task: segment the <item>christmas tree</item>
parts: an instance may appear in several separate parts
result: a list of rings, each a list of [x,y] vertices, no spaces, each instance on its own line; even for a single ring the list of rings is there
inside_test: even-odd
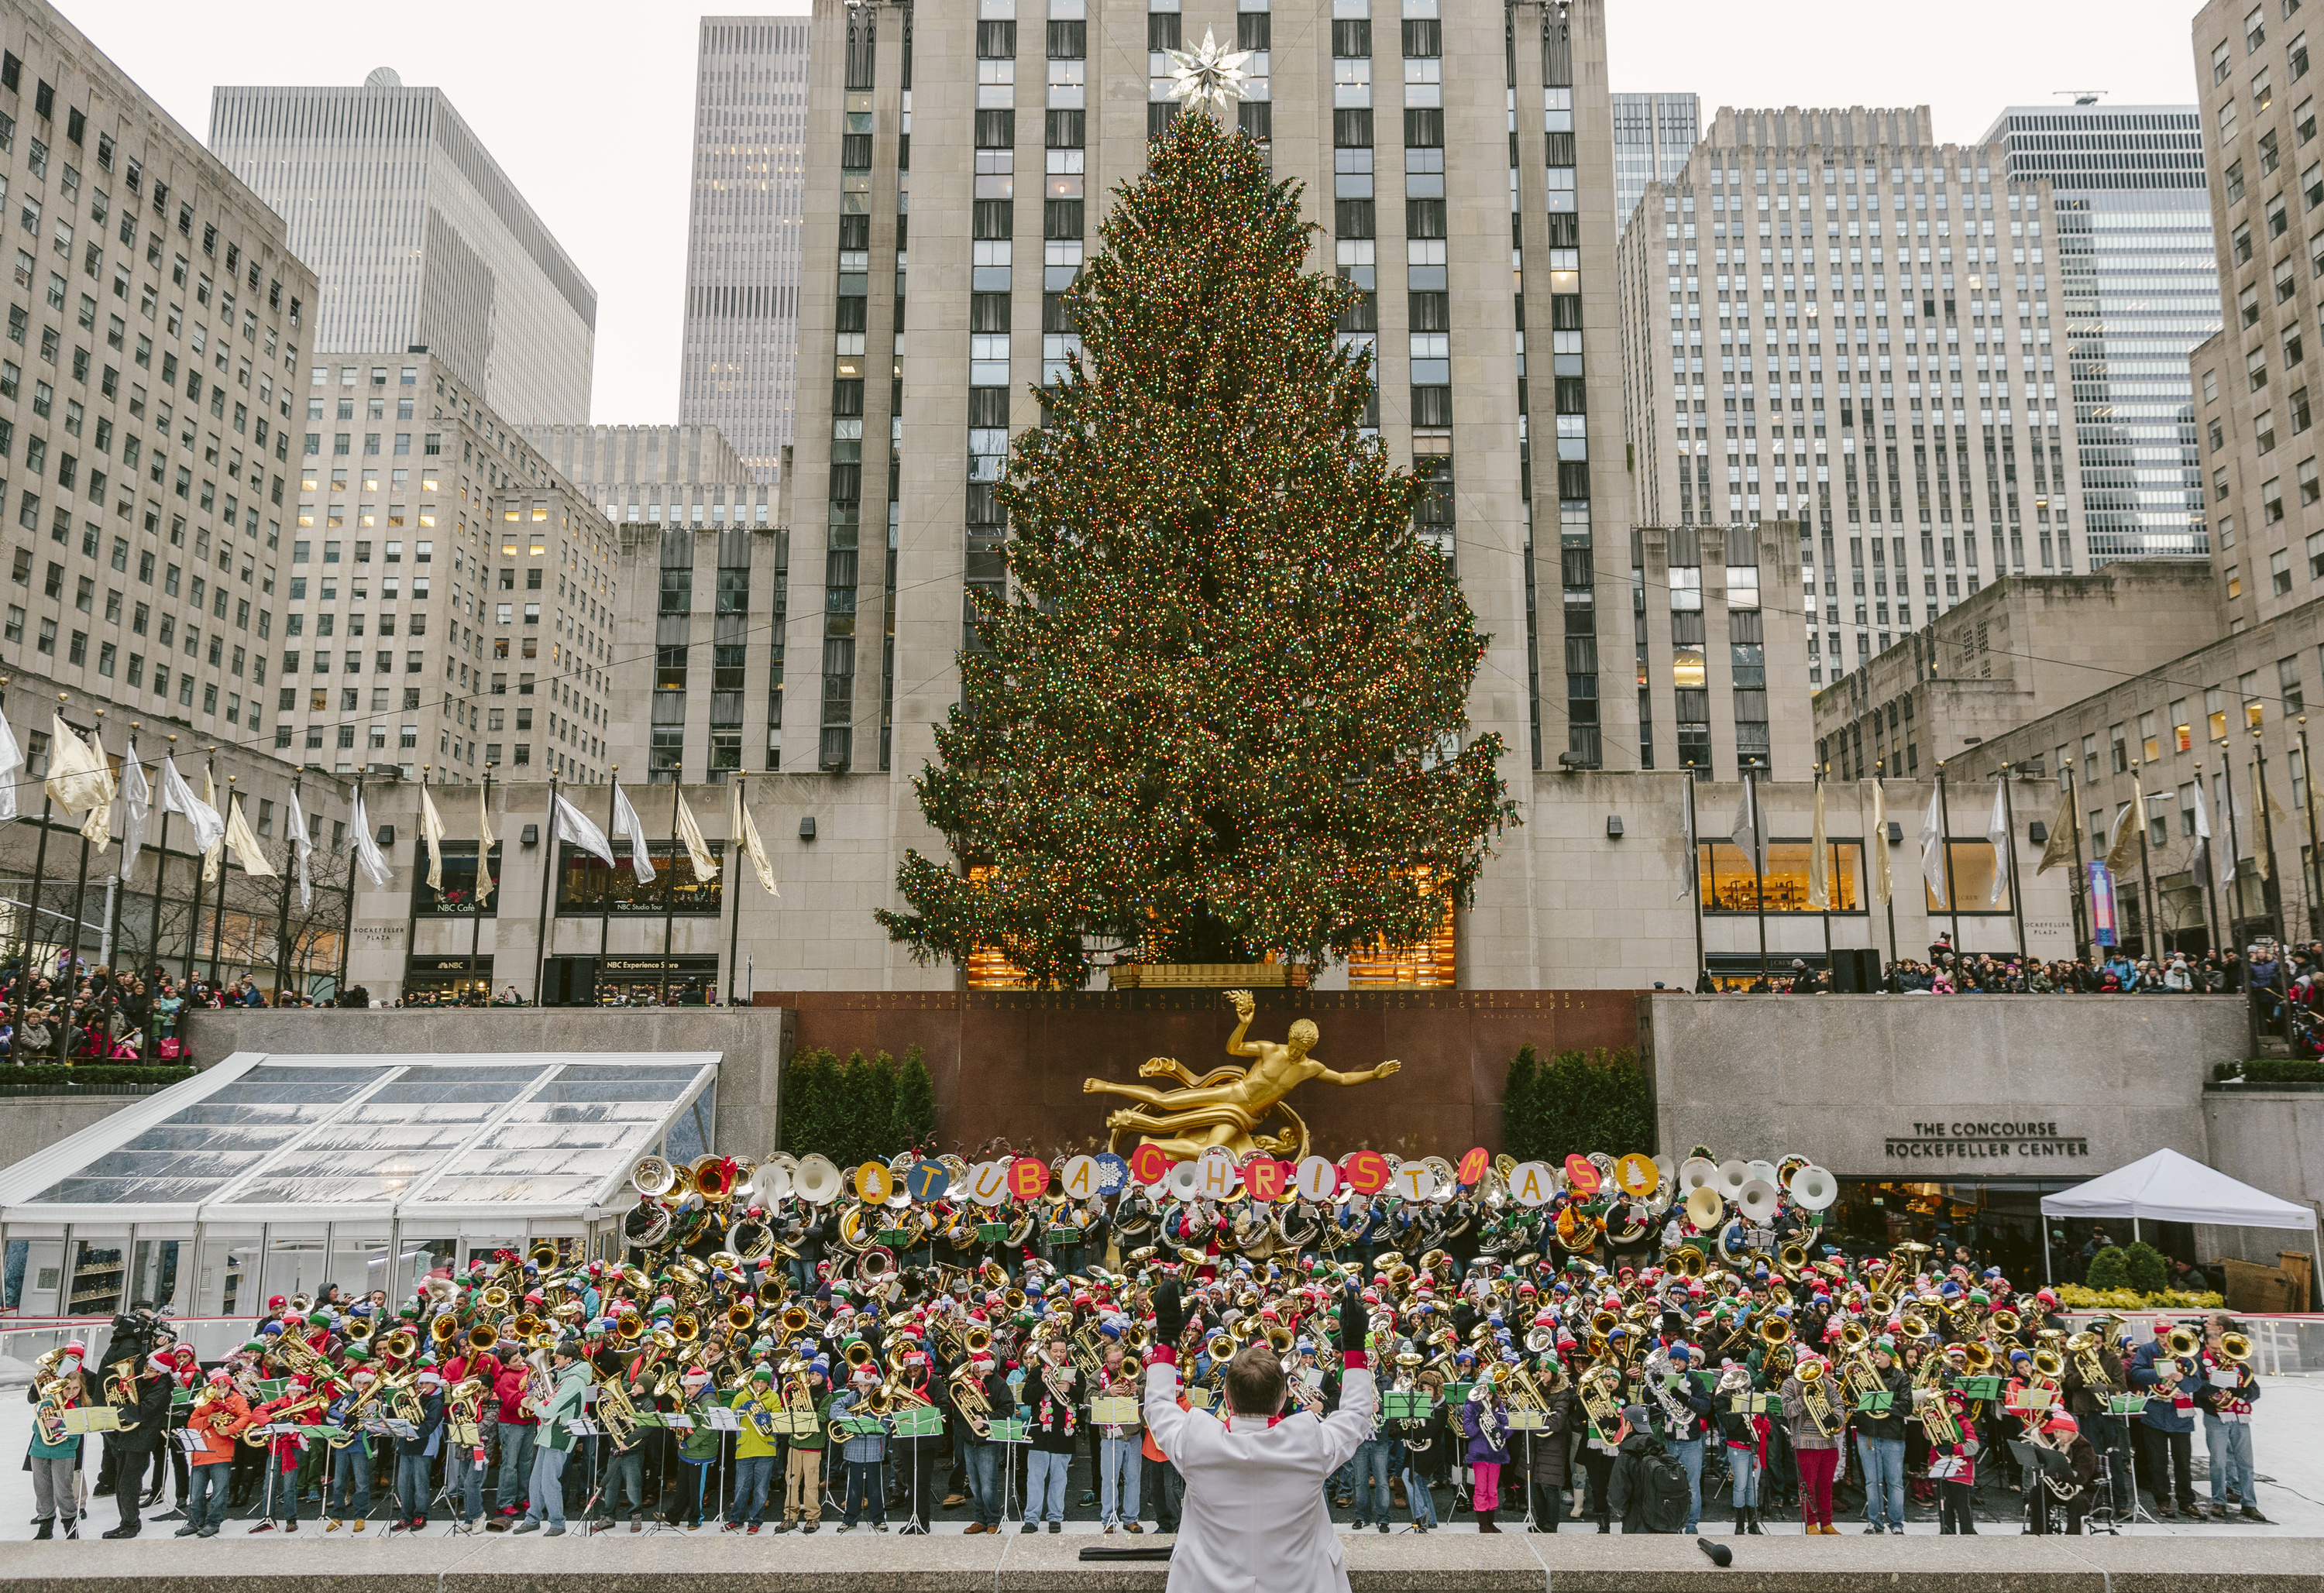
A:
[[[997,947],[1038,986],[1079,988],[1097,951],[1161,962],[1318,961],[1431,933],[1450,902],[1471,900],[1488,836],[1515,816],[1498,771],[1499,736],[1467,738],[1466,695],[1484,648],[1448,559],[1413,530],[1416,482],[1360,431],[1372,388],[1369,349],[1341,347],[1335,325],[1353,290],[1300,270],[1314,228],[1301,218],[1298,184],[1271,182],[1257,145],[1200,115],[1181,115],[1151,147],[1148,173],[1122,188],[1101,232],[1106,247],[1065,298],[1084,350],[1045,396],[1047,425],[1017,437],[1000,497],[1012,527],[1006,600],[978,599],[978,646],[960,657],[964,698],[936,733],[940,760],[917,780],[923,810],[955,857],[907,856],[897,884],[910,910],[878,916],[923,961]]]

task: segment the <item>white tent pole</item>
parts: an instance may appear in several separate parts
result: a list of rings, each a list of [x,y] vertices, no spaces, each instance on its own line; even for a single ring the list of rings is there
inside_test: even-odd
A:
[[[2138,1217],[2134,1212],[2133,1221],[2134,1242],[2140,1242],[2141,1238]]]
[[[2043,1247],[2045,1287],[2052,1286],[2051,1242],[2046,1214],[2039,1212],[2037,1205],[2037,1220],[2041,1225]]]

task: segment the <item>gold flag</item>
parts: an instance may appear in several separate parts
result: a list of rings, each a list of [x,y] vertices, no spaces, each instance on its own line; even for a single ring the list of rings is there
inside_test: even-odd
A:
[[[1872,782],[1872,820],[1867,842],[1871,853],[1871,884],[1874,901],[1877,905],[1886,905],[1892,899],[1893,887],[1885,805],[1885,792],[1881,782],[1877,777]]]
[[[1830,910],[1829,871],[1829,847],[1826,817],[1825,782],[1818,778],[1814,787],[1812,829],[1808,879],[1809,906],[1819,910]]]
[[[676,805],[677,821],[677,835],[686,848],[694,875],[698,882],[706,883],[720,877],[721,864],[712,853],[689,806],[680,796]]]
[[[2077,844],[2078,821],[2071,792],[2061,792],[2057,813],[2036,871],[2038,875],[2056,867],[2070,866],[2073,863]]]
[[[738,835],[741,850],[752,864],[762,887],[770,895],[779,897],[779,893],[773,869],[751,813],[743,801],[741,787],[738,782],[734,802],[734,833]]]
[[[217,839],[204,853],[202,878],[204,884],[215,884],[218,879],[226,843],[226,830],[221,829]],[[206,768],[203,802],[214,811],[217,807],[214,775]]]
[[[420,788],[421,800],[420,830],[429,852],[428,883],[431,890],[440,893],[442,889],[442,851],[445,835],[445,827],[428,787],[424,782]]]
[[[477,871],[475,898],[479,911],[490,901],[495,888],[489,868],[489,854],[498,840],[490,816],[488,798],[489,785],[479,787],[479,828]]]
[[[2137,776],[2133,774],[2134,796],[2116,819],[2105,861],[2110,873],[2121,878],[2126,870],[2138,866],[2144,859],[2147,833],[2144,796]]]
[[[247,823],[243,800],[237,793],[231,796],[224,844],[230,845],[246,875],[255,878],[276,878],[276,871],[265,857],[262,847]]]

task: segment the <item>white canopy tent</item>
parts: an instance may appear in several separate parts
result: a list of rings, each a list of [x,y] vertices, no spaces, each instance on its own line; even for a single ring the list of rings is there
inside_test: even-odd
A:
[[[2274,1197],[2167,1147],[2073,1188],[2041,1198],[2043,1216],[2089,1220],[2128,1218],[2135,1242],[2142,1219],[2219,1226],[2317,1230],[2317,1215],[2311,1208]],[[2046,1272],[2049,1229],[2043,1224]]]
[[[648,1152],[690,1159],[710,1146],[718,1054],[539,1053],[429,1054],[237,1054],[0,1171],[0,1242],[5,1242],[5,1300],[20,1320],[104,1317],[134,1301],[152,1301],[229,1339],[269,1295],[312,1293],[335,1283],[353,1295],[381,1289],[398,1301],[423,1271],[548,1238],[572,1255],[614,1252],[631,1165]]]

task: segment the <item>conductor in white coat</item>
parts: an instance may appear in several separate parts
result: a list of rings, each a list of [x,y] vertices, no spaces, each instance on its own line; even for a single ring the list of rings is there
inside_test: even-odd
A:
[[[1171,1282],[1157,1293],[1157,1341],[1147,1374],[1142,1413],[1152,1438],[1185,1478],[1183,1514],[1167,1578],[1170,1593],[1348,1593],[1349,1580],[1325,1500],[1324,1482],[1373,1432],[1379,1395],[1365,1349],[1367,1321],[1361,1300],[1351,1285],[1342,1297],[1339,1338],[1345,1367],[1338,1411],[1320,1419],[1303,1411],[1282,1414],[1288,1388],[1283,1367],[1263,1338],[1243,1348],[1230,1363],[1223,1383],[1230,1419],[1179,1408],[1176,1346],[1187,1320],[1177,1285]]]

